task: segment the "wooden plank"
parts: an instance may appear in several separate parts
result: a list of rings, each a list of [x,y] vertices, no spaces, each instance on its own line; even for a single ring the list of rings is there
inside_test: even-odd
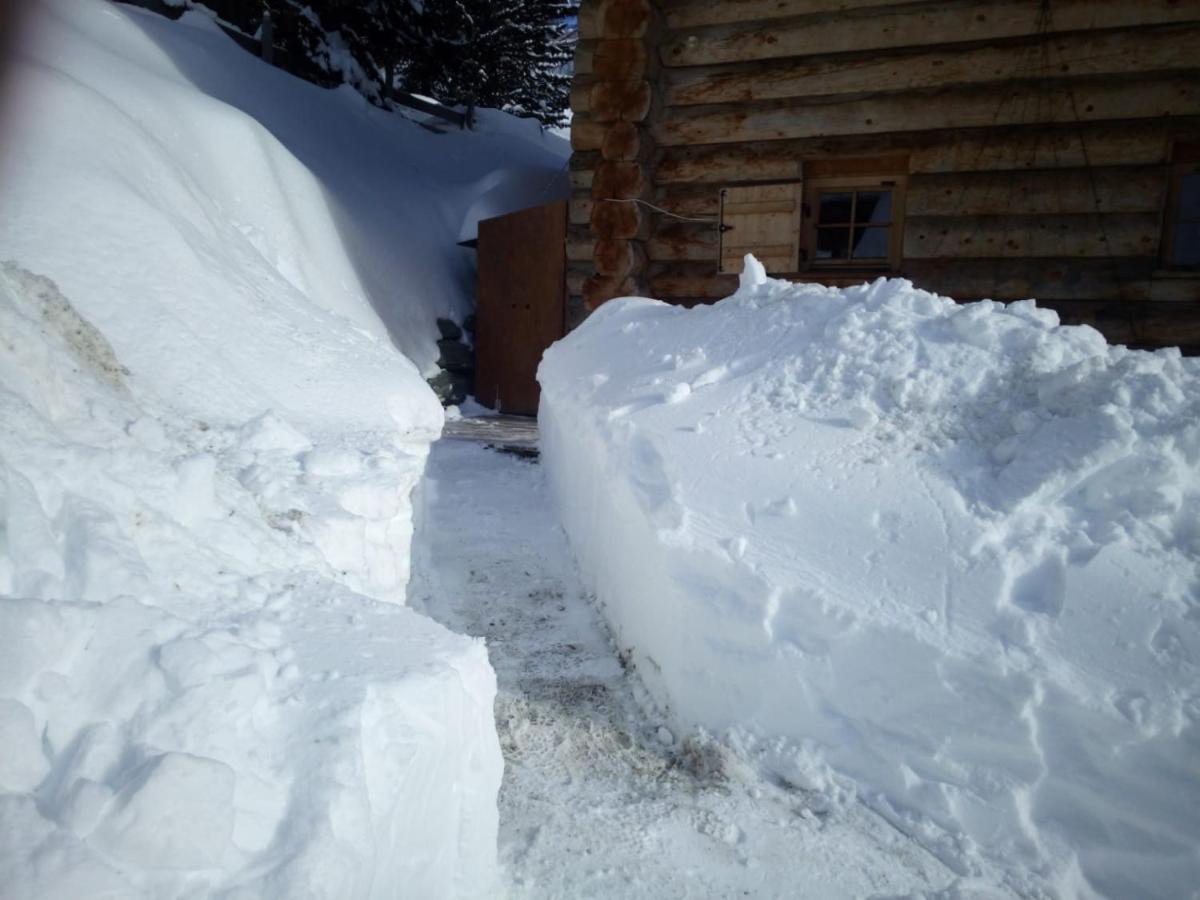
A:
[[[939,5],[887,10],[865,10],[854,14],[840,13],[772,22],[717,26],[670,33],[660,47],[664,66],[691,66],[930,45],[931,41],[950,43],[989,42],[1032,35],[1103,29],[1129,28],[1200,20],[1195,4],[1178,0],[1056,0],[1047,7],[1039,0],[947,0]]]
[[[801,182],[748,186],[730,186],[721,190],[719,234],[719,269],[724,272],[741,272],[745,254],[753,253],[769,272],[793,272],[799,269],[800,226],[802,193]]]
[[[1120,82],[1080,82],[1069,91],[1056,90],[1045,92],[1024,86],[941,91],[931,95],[907,94],[871,97],[853,101],[805,104],[776,102],[736,107],[706,107],[671,110],[652,126],[652,135],[659,145],[704,144],[941,129],[955,129],[1054,122],[1142,119],[1200,115],[1200,71],[1195,78],[1179,76]]]
[[[477,330],[475,336],[476,358],[476,397],[485,405],[506,412],[530,415],[537,413],[539,391],[535,372],[545,349],[565,333],[565,259],[562,250],[566,236],[567,203],[560,201],[479,222]]]
[[[1109,216],[1058,216],[908,217],[904,226],[903,260],[938,258],[984,257],[989,258],[1043,257],[1152,257],[1157,255],[1161,226],[1158,214],[1121,214]]]
[[[907,160],[911,174],[949,172],[1074,168],[1091,166],[1158,165],[1166,163],[1171,135],[1200,137],[1200,120],[1192,118],[1158,123],[1134,122],[1043,125],[989,129],[904,132],[866,136],[840,136],[731,144],[662,147],[656,152],[654,177],[657,184],[702,184],[719,185],[740,182],[788,180],[799,176],[801,160],[856,157],[887,151]]]
[[[923,0],[829,0],[721,0],[717,3],[710,0],[670,0],[662,5],[667,28],[674,30],[689,29],[706,26],[778,19],[825,13],[843,13],[871,8],[877,10],[892,6],[912,5]]]
[[[1003,81],[1017,78],[1042,80],[1195,68],[1200,37],[1200,24],[1135,31],[1071,34],[1012,45],[979,47],[966,49],[939,48],[935,51],[881,56],[857,54],[812,60],[793,60],[664,71],[664,103],[668,106],[728,103],[877,91],[893,92],[934,87]]]
[[[947,173],[911,177],[908,184],[906,211],[909,216],[959,216],[1112,213],[1157,213],[1163,209],[1168,181],[1163,168],[1120,168],[1024,171],[1017,170],[995,173]]]

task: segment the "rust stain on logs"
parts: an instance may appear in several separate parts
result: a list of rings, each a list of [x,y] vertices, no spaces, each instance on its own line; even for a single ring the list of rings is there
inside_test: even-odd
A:
[[[616,122],[611,125],[605,133],[600,147],[603,158],[607,160],[637,160],[641,155],[644,148],[641,130],[632,122]]]
[[[593,235],[598,239],[630,239],[640,236],[643,225],[643,215],[639,204],[628,202],[613,202],[599,201],[594,204],[591,213],[591,226]]]
[[[641,242],[626,240],[597,240],[593,248],[593,261],[596,272],[601,275],[614,276],[636,275],[645,267],[646,255]]]
[[[637,163],[626,161],[604,161],[598,167],[594,175],[591,188],[591,194],[594,199],[613,198],[627,198],[642,197],[647,190],[649,182],[645,168]]]
[[[571,144],[573,151],[599,150],[603,146],[607,126],[587,118],[577,116],[572,119],[571,126]]]
[[[614,122],[620,120],[634,122],[645,120],[650,108],[652,93],[650,85],[646,80],[639,81],[600,81],[591,86],[588,101],[588,107],[594,119],[601,122]]]
[[[640,37],[646,34],[652,15],[650,0],[606,0],[603,5],[602,20],[602,36],[607,37]]]
[[[643,41],[635,39],[611,39],[598,42],[592,55],[590,70],[597,80],[639,80],[645,77],[647,71],[648,53]]]

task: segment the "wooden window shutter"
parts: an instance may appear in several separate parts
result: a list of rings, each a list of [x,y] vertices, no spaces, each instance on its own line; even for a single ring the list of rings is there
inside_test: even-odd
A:
[[[722,188],[720,194],[719,273],[738,273],[742,272],[744,255],[751,252],[762,263],[768,273],[794,273],[800,270],[801,214],[802,192],[800,182]]]

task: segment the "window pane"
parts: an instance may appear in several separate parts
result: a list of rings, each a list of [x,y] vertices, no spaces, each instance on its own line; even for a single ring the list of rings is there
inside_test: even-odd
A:
[[[1180,224],[1176,227],[1172,258],[1173,263],[1179,265],[1195,266],[1200,265],[1200,224]]]
[[[817,238],[816,259],[821,260],[848,259],[850,228],[820,228],[817,232]]]
[[[853,251],[853,258],[857,259],[886,258],[888,254],[888,247],[890,227],[885,226],[856,229]]]
[[[818,224],[841,224],[850,222],[853,192],[820,193],[818,220]]]
[[[1200,221],[1200,173],[1192,173],[1181,176],[1179,183],[1179,221]]]
[[[892,191],[868,191],[858,192],[855,213],[855,223],[888,223],[891,219],[891,209]]]

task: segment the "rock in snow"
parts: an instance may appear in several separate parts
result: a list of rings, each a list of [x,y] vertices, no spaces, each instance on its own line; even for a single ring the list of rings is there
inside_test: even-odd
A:
[[[892,279],[843,290],[773,281],[750,259],[740,290],[717,305],[685,309],[639,298],[611,301],[546,354],[541,367],[543,456],[574,551],[615,634],[656,696],[681,725],[727,731],[770,748],[781,779],[841,799],[856,795],[961,873],[963,888],[997,886],[1028,895],[1182,898],[1200,878],[1200,361],[1110,346],[1090,327],[1060,327],[1056,315],[1029,302],[958,304]]]

